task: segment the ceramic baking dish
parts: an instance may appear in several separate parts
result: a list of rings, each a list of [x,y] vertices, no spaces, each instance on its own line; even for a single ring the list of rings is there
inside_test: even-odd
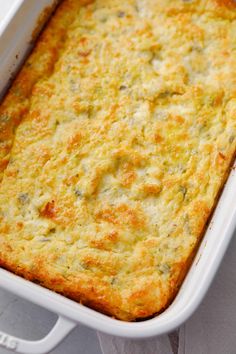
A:
[[[156,336],[169,332],[183,323],[196,309],[206,292],[215,274],[227,248],[236,226],[236,205],[235,201],[236,181],[236,173],[233,167],[230,176],[226,184],[211,221],[205,234],[193,263],[178,294],[172,304],[162,313],[156,317],[142,322],[130,323],[120,321],[109,317],[77,303],[51,291],[17,276],[3,269],[0,269],[0,287],[1,287],[58,314],[58,320],[49,334],[41,340],[33,342],[14,337],[0,331],[0,346],[7,348],[18,353],[40,354],[47,353],[60,343],[71,330],[79,323],[100,331],[113,335],[138,339]],[[12,5],[0,27],[0,75],[1,79],[0,86],[0,94],[2,95],[12,75],[22,62],[24,57],[32,45],[32,33],[35,33],[35,28],[39,29],[38,22],[39,16],[49,7],[53,8],[55,1],[51,0],[12,0]]]

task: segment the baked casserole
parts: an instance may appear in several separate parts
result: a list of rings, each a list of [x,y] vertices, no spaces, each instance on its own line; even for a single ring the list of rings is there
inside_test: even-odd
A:
[[[232,0],[63,0],[39,37],[32,52],[7,93],[0,106],[0,265],[8,270],[109,315],[128,321],[147,318],[164,310],[175,296],[185,276],[223,185],[229,173],[236,149],[236,2]]]

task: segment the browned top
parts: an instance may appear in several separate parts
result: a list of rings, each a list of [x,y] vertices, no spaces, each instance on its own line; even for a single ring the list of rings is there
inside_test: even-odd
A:
[[[195,0],[191,1],[167,0],[99,0],[95,1],[65,0],[59,7],[0,107],[0,264],[23,276],[120,319],[129,320],[150,316],[163,310],[170,302],[177,291],[185,274],[192,254],[198,244],[221,187],[225,181],[236,146],[236,9],[234,0]]]

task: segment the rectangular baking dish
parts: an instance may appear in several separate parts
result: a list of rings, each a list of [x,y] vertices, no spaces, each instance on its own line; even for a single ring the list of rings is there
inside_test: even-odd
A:
[[[236,171],[233,167],[230,175],[222,193],[216,209],[191,267],[173,303],[162,313],[154,318],[142,322],[130,323],[120,321],[109,317],[40,286],[30,282],[3,269],[0,269],[0,287],[58,314],[58,320],[51,332],[42,340],[33,342],[14,337],[0,331],[0,346],[10,349],[18,353],[41,354],[49,352],[62,341],[69,332],[79,323],[108,334],[129,338],[139,339],[161,335],[169,332],[179,326],[190,317],[204,297],[219,266],[236,227],[236,205],[235,201],[236,181]],[[12,0],[12,5],[0,27],[0,96],[3,94],[13,74],[20,65],[23,59],[32,46],[32,32],[35,37],[35,28],[40,29],[39,18],[42,18],[42,13],[49,14],[49,7],[52,11],[55,4],[54,0]]]

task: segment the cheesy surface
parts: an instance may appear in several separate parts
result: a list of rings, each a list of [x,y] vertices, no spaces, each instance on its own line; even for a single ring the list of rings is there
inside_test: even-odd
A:
[[[215,204],[217,196],[227,176],[236,147],[236,2],[232,0],[124,0],[99,0],[95,1],[65,0],[58,8],[9,91],[0,107],[0,264],[14,272],[94,308],[123,320],[132,320],[153,315],[166,308],[177,292]]]

